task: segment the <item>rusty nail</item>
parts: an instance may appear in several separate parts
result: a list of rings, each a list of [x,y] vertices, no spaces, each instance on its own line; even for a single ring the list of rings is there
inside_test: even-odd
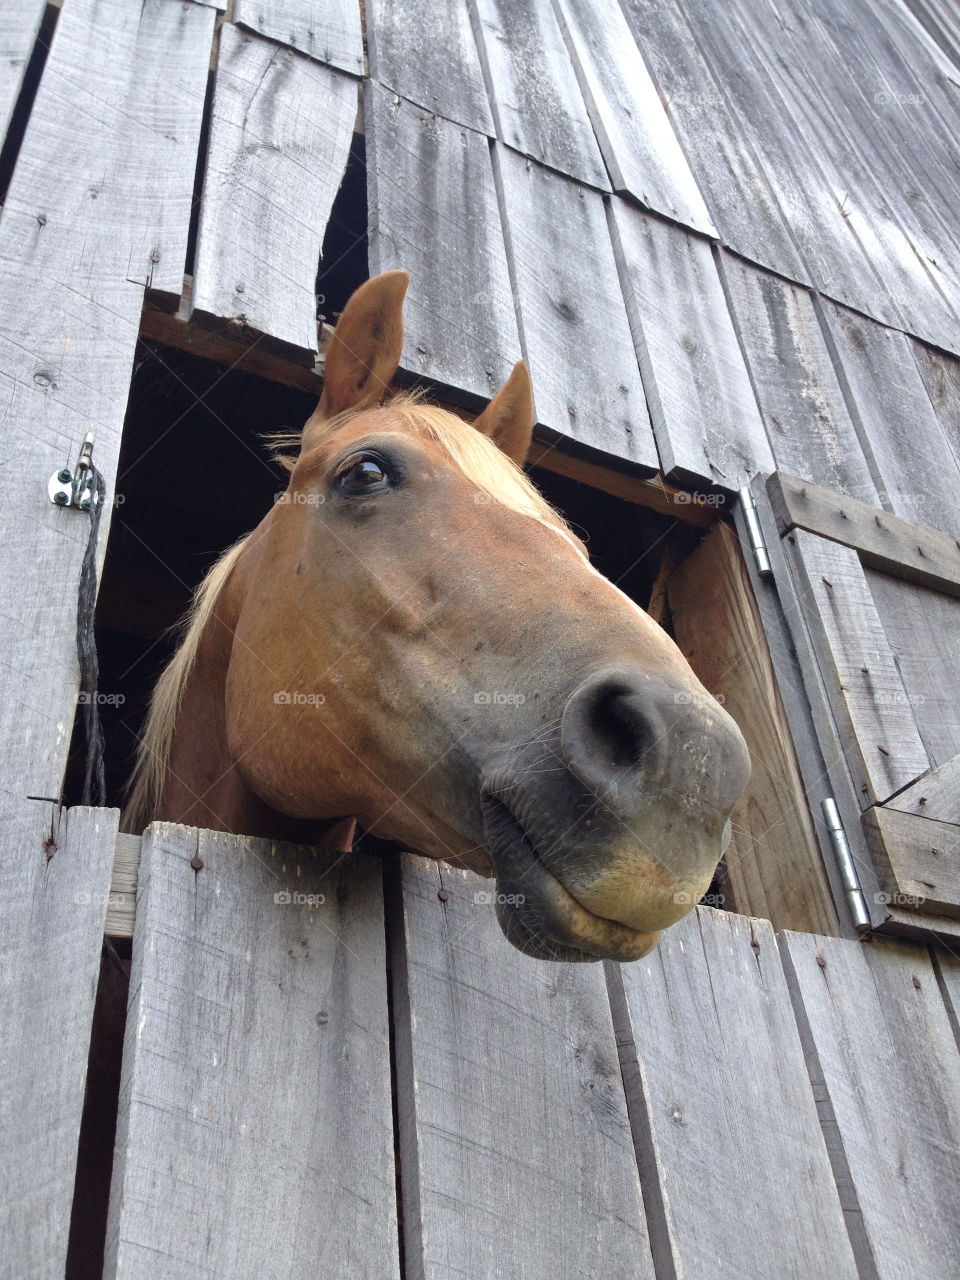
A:
[[[928,802],[927,801],[926,797],[920,797],[918,801],[919,806],[920,805],[924,805]]]
[[[788,534],[788,540],[791,545],[795,545],[795,536],[792,534]]]
[[[864,666],[860,669],[863,674],[869,674],[869,671],[867,667]]]
[[[847,513],[842,509],[841,508],[839,513],[841,517],[841,518],[848,519]]]
[[[203,861],[199,856],[195,855],[190,862],[191,867],[196,871],[198,871],[202,869],[204,865]]]
[[[925,552],[924,552],[922,547],[918,546],[917,549],[918,553],[921,557],[925,557]]]
[[[816,961],[819,967],[825,968],[826,962],[824,956],[819,951],[816,955]]]
[[[57,846],[55,841],[51,838],[47,838],[44,842],[43,846],[47,859],[51,859],[57,851]]]
[[[912,981],[915,988],[920,990],[921,986],[921,983],[919,979],[916,975],[913,975]]]
[[[821,579],[827,587],[831,589],[833,588],[833,584],[825,576]]]
[[[449,896],[446,890],[440,888],[437,895],[439,900],[443,902],[447,901]]]
[[[861,792],[866,793],[867,793],[868,789],[868,785],[866,783],[862,783],[860,788]]]
[[[878,750],[883,754],[888,757],[890,756],[890,752],[881,745],[878,744]]]
[[[882,528],[884,527],[881,522],[879,516],[875,516],[875,522],[878,527]]]

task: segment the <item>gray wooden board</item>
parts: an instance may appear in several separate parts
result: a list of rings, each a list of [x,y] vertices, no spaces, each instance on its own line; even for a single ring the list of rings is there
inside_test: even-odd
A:
[[[768,478],[767,489],[777,520],[778,533],[783,534],[799,527],[856,549],[865,565],[954,596],[960,596],[960,541],[946,534],[858,501],[845,498],[833,490],[802,481],[781,471]]]
[[[737,490],[754,474],[773,470],[775,465],[708,242],[642,212],[614,196],[609,206],[612,238],[662,468],[668,478],[683,481],[701,481]]]
[[[366,24],[371,78],[402,97],[451,121],[493,136],[494,128],[467,0],[366,0]]]
[[[930,818],[938,821],[960,825],[960,754],[942,764],[888,801],[885,807]]]
[[[943,52],[956,66],[960,71],[960,19],[957,15],[951,0],[906,0],[907,7],[931,38]]]
[[[353,80],[295,52],[227,24],[221,30],[214,100],[199,222],[192,303],[194,311],[263,333],[310,354],[317,351],[316,275],[329,214],[346,167],[357,110],[357,86]]]
[[[498,137],[507,145],[571,177],[606,191],[610,189],[607,173],[555,13],[549,0],[475,0],[478,44],[488,82]]]
[[[853,416],[859,420],[861,440],[868,441],[881,490],[880,499],[899,515],[953,534],[960,534],[960,467],[932,406],[912,354],[910,339],[900,332],[882,326],[843,307],[824,301],[823,310]]]
[[[614,189],[634,195],[644,205],[704,234],[716,237],[717,233],[665,109],[621,9],[616,5],[598,5],[591,0],[554,0],[585,102]]]
[[[726,87],[719,83],[708,66],[678,6],[657,0],[623,0],[623,7],[637,43],[651,71],[723,244],[795,281],[810,284],[810,274],[766,176],[731,105]]]
[[[912,945],[888,943],[868,945],[787,932],[780,935],[780,944],[794,997],[813,1087],[817,1091],[863,1273],[881,1280],[954,1279],[960,1270],[960,1219],[957,1188],[960,1183],[960,1057],[926,950]]]
[[[905,693],[914,711],[920,734],[932,765],[941,765],[960,752],[960,600],[868,568],[865,576],[903,683]]]
[[[364,100],[370,218],[369,255],[371,273],[403,267],[412,277],[404,305],[404,343],[401,367],[411,373],[487,399],[499,389],[522,354],[487,138],[403,101],[370,82]]]
[[[768,922],[701,907],[665,933],[655,952],[621,970],[629,1021],[620,1034],[632,1034],[639,1066],[640,1088],[628,1102],[645,1113],[650,1149],[646,1156],[658,1174],[674,1271],[663,1274],[717,1280],[772,1276],[808,1280],[852,1280],[856,1273],[773,931]]]
[[[901,909],[960,919],[960,825],[930,819],[883,806],[874,806],[863,815],[864,830],[890,904]]]
[[[779,612],[768,601],[764,618],[783,619],[777,633],[783,640],[770,648],[791,726],[800,726],[793,736],[799,750],[807,743],[808,751],[801,758],[808,798],[838,904],[845,898],[821,807],[822,799],[832,798],[837,806],[873,925],[878,928],[889,916],[888,908],[874,900],[880,885],[860,822],[865,803],[860,780],[854,781],[820,667],[812,630],[817,617],[810,617],[807,594],[784,553],[792,548],[788,538],[781,539],[762,476],[751,483],[758,520],[773,572],[763,583],[775,590]],[[742,511],[737,507],[736,516],[742,542],[746,541]],[[752,575],[755,569],[751,552],[745,551]],[[844,917],[852,931],[848,905],[844,906]],[[758,593],[758,600],[763,610],[764,595]]]
[[[289,46],[314,59],[358,76],[364,75],[364,61],[360,6],[356,0],[236,0],[233,17],[235,22],[263,36]]]
[[[654,1277],[614,1033],[601,966],[536,961],[515,951],[499,931],[492,902],[493,882],[422,858],[402,856],[402,914],[394,929],[395,1020],[406,1270],[409,1280],[510,1276],[512,1280],[623,1280]]]
[[[725,252],[720,255],[721,277],[778,468],[868,502],[878,502],[876,489],[836,376],[809,291]]]
[[[3,663],[0,669],[0,745],[6,804],[18,813],[25,794],[58,797],[76,708],[76,642],[77,579],[90,524],[84,512],[52,506],[47,495],[47,478],[59,468],[74,465],[88,429],[96,431],[94,461],[105,478],[110,499],[146,280],[170,260],[169,282],[181,281],[215,10],[163,0],[132,6],[124,0],[74,0],[61,12],[0,222],[0,403],[6,488],[0,530],[6,565],[0,584]],[[109,521],[106,511],[99,530],[101,564]],[[150,262],[151,245],[162,255],[159,264]]]
[[[946,353],[934,350],[922,343],[914,340],[910,344],[914,358],[940,424],[956,458],[960,461],[960,359]]]
[[[5,138],[9,121],[22,85],[24,73],[33,51],[46,7],[46,0],[0,0],[0,65],[3,69],[3,75],[0,79],[0,143]]]
[[[602,201],[599,194],[547,170],[498,143],[494,148],[494,171],[498,181],[502,217],[524,352],[529,364],[539,422],[551,430],[654,471],[659,464]]]
[[[811,142],[809,124],[798,116],[782,71],[768,68],[764,37],[764,18],[768,15],[784,46],[786,24],[768,5],[752,11],[747,3],[742,14],[735,0],[731,0],[723,22],[717,22],[711,9],[681,1],[681,6],[713,76],[752,148],[818,287],[831,296],[892,324],[901,319],[890,298],[881,275],[860,242],[844,212],[842,176],[836,172],[830,148]]]
[[[0,872],[0,1027],[0,1147],[4,1151],[0,1181],[0,1237],[4,1241],[0,1274],[10,1280],[44,1279],[64,1274],[92,1022],[118,817],[117,810],[74,808],[60,815],[55,850],[48,859],[45,842],[51,835],[51,805],[34,802],[26,806],[21,820],[5,823],[5,854]]]
[[[823,677],[855,786],[863,787],[864,804],[882,802],[931,767],[917,725],[918,708],[913,706],[896,662],[856,551],[799,529],[790,535],[785,551],[795,575]]]
[[[144,836],[104,1275],[142,1280],[160,1276],[263,1280],[326,1275],[398,1277],[395,1189],[381,875],[378,861],[358,855],[318,855],[312,849],[155,823]],[[198,872],[190,864],[195,855],[204,863]]]

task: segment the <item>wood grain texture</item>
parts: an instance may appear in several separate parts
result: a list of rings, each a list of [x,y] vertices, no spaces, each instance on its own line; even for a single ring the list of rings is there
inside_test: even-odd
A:
[[[0,82],[0,143],[6,136],[7,128],[22,85],[24,73],[34,48],[46,7],[46,0],[0,0],[0,66],[5,70]]]
[[[638,1068],[627,1101],[645,1117],[648,1145],[640,1165],[658,1176],[663,1202],[664,1251],[673,1271],[661,1264],[660,1274],[718,1280],[749,1275],[853,1280],[857,1276],[772,929],[767,922],[698,907],[690,916],[667,931],[656,950],[636,964],[618,967],[624,988],[626,1022],[617,1031],[635,1043]]]
[[[494,145],[494,164],[515,298],[518,304],[521,336],[533,383],[538,422],[552,431],[655,471],[660,468],[600,195],[530,162],[507,147]]]
[[[110,890],[103,933],[110,938],[133,937],[136,912],[136,896],[140,862],[142,837],[120,832],[117,836]]]
[[[225,322],[239,330],[265,334],[303,353],[310,363],[318,348],[316,278],[327,221],[347,163],[357,105],[357,85],[352,79],[273,43],[228,25],[222,27],[195,263],[192,304],[194,314]]]
[[[960,824],[960,754],[931,771],[887,802],[885,807],[948,823]]]
[[[960,752],[960,600],[867,568],[866,578],[905,689],[907,698],[914,710],[921,738],[932,765],[944,764]]]
[[[934,350],[920,342],[912,340],[910,346],[924,384],[945,435],[956,457],[960,459],[960,360],[949,354]]]
[[[841,1194],[862,1272],[886,1280],[900,1280],[921,1275],[936,1280],[952,1280],[960,1263],[960,1222],[956,1210],[956,1190],[960,1174],[960,1057],[926,950],[896,942],[868,945],[785,932],[779,940],[792,989],[813,1088],[817,1094]]]
[[[723,245],[800,283],[810,284],[810,274],[765,173],[752,148],[742,122],[733,109],[727,87],[715,79],[679,5],[658,0],[624,0],[622,6],[634,36],[655,81]]]
[[[656,88],[619,6],[594,4],[589,0],[554,0],[588,112],[614,189],[634,196],[646,206],[710,237],[718,235]]]
[[[369,257],[371,274],[401,267],[410,271],[411,279],[404,305],[404,343],[401,369],[487,400],[495,394],[522,355],[488,143],[484,137],[403,101],[370,82],[364,98],[370,219]]]
[[[508,146],[568,176],[602,190],[610,190],[607,173],[554,10],[548,0],[475,0],[477,39],[489,89],[498,138]]]
[[[745,736],[752,762],[751,780],[731,815],[732,839],[724,858],[735,900],[726,908],[770,920],[775,927],[837,934],[839,924],[761,622],[736,535],[729,525],[719,524],[669,578],[668,592],[674,637],[698,678],[713,695],[718,696]]]
[[[54,848],[44,844],[51,835],[51,805],[34,802],[20,824],[9,823],[3,838],[17,858],[4,858],[0,878],[3,918],[0,945],[0,1006],[4,1043],[0,1066],[0,1141],[4,1154],[0,1186],[0,1234],[3,1238],[4,1276],[41,1279],[64,1274],[92,1023],[118,816],[117,810],[77,808],[62,812]]]
[[[235,0],[233,19],[238,24],[321,62],[357,76],[364,74],[364,61],[360,6],[355,0]]]
[[[898,907],[960,919],[960,824],[944,822],[876,805],[863,814],[863,826],[888,900]]]
[[[393,929],[397,1060],[406,1273],[410,1280],[508,1276],[515,1280],[568,1280],[585,1275],[598,1280],[652,1279],[653,1271],[613,1029],[600,965],[543,963],[521,955],[501,935],[491,900],[494,882],[423,859],[402,856],[402,917]]]
[[[46,478],[60,467],[74,465],[87,430],[96,431],[94,458],[111,494],[145,283],[182,282],[196,156],[215,10],[158,0],[134,7],[122,0],[75,0],[61,12],[0,222],[0,420],[5,426],[5,473],[8,491],[0,522],[6,567],[0,585],[4,661],[0,674],[0,747],[7,804],[19,813],[23,795],[58,796],[76,708],[76,621],[78,572],[88,533],[88,519],[75,509],[55,508],[47,499]],[[106,545],[107,518],[100,529],[100,557]]]
[[[876,488],[840,387],[809,292],[728,253],[720,253],[721,274],[734,323],[738,333],[777,467],[807,480],[879,505]]]
[[[314,850],[157,823],[144,835],[105,1271],[107,1277],[305,1278],[323,1274],[398,1276],[382,898],[379,862],[359,856],[317,855]]]
[[[452,122],[492,136],[494,125],[476,45],[469,5],[461,0],[366,0],[366,23],[371,79],[411,102]]]
[[[663,472],[670,478],[738,489],[759,471],[773,471],[775,464],[733,327],[710,247],[706,241],[648,215],[614,196],[608,206],[613,244]]]
[[[960,508],[955,497],[960,490],[960,466],[928,397],[911,350],[910,340],[903,334],[825,301],[823,307],[825,323],[835,348],[851,412],[859,421],[859,436],[873,455],[873,471],[879,478],[881,501],[897,514],[955,535],[960,534]]]
[[[768,479],[767,489],[781,536],[797,527],[858,550],[864,565],[954,596],[960,595],[960,542],[952,536],[883,511],[866,503],[844,499],[832,490],[802,481],[782,471]]]
[[[822,675],[855,787],[861,791],[864,806],[883,801],[931,767],[917,727],[916,715],[898,668],[857,554],[852,550],[797,529],[785,551],[794,573]]]

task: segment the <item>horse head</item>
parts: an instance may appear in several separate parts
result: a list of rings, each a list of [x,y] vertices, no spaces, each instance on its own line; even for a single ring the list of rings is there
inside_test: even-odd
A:
[[[312,822],[354,816],[365,829],[418,852],[496,877],[496,911],[506,937],[525,953],[552,959],[638,958],[703,895],[721,855],[728,816],[749,775],[748,754],[738,727],[700,684],[670,636],[591,565],[582,545],[522,473],[535,419],[529,378],[523,363],[472,425],[409,394],[384,398],[400,358],[405,271],[370,279],[348,302],[327,352],[324,394],[302,433],[285,494],[218,573],[215,605],[195,620],[194,653],[180,675],[180,720],[211,686],[206,714],[220,717],[214,767],[229,771],[230,794],[218,783],[221,813],[204,811],[205,825],[230,825],[253,801],[264,812]],[[162,816],[197,819],[197,810],[160,785]],[[191,767],[182,751],[175,773]]]

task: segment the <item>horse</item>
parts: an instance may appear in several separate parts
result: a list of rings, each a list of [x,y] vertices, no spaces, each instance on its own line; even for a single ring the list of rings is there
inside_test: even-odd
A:
[[[348,300],[329,343],[321,401],[300,434],[285,437],[275,451],[290,475],[286,489],[256,528],[220,559],[197,590],[178,650],[154,689],[123,826],[136,831],[156,820],[348,848],[354,822],[381,839],[496,879],[495,908],[504,935],[525,954],[552,960],[638,959],[703,896],[729,836],[729,815],[750,774],[747,748],[736,724],[701,684],[666,631],[592,566],[583,545],[522,472],[535,425],[531,383],[523,361],[472,424],[408,391],[387,396],[401,356],[407,272],[391,271],[368,280]]]

